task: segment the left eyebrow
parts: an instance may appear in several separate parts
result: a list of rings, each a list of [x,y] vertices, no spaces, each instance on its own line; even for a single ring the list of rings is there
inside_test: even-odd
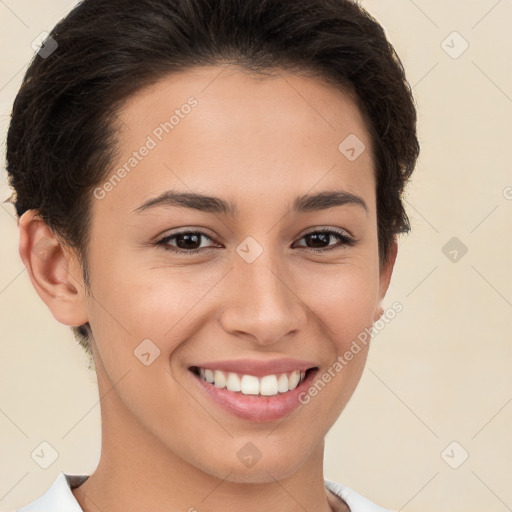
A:
[[[170,191],[166,191],[158,196],[148,200],[134,210],[133,213],[139,213],[150,208],[158,206],[175,206],[193,209],[208,213],[221,214],[232,216],[238,215],[238,207],[233,203],[217,197],[209,196],[196,193],[185,193]],[[365,202],[361,197],[343,190],[337,190],[333,191],[324,191],[316,194],[304,195],[296,198],[292,206],[292,210],[298,213],[304,213],[326,209],[338,206],[349,205],[361,206],[368,214],[368,208]]]
[[[304,195],[296,199],[293,205],[293,210],[299,213],[307,213],[305,212],[327,209],[333,207],[347,205],[353,205],[362,207],[368,215],[368,208],[362,197],[343,190],[336,190],[334,191],[326,191],[311,195]]]

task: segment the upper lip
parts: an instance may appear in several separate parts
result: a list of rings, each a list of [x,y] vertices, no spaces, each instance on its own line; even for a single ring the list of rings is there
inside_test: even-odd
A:
[[[192,366],[207,369],[251,375],[260,377],[267,375],[291,372],[295,370],[304,371],[318,366],[316,362],[287,358],[282,358],[278,359],[269,359],[265,360],[249,359],[224,360],[199,363]]]

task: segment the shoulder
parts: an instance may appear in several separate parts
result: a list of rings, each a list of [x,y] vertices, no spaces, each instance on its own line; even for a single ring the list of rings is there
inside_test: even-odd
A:
[[[84,482],[88,477],[88,475],[68,475],[60,472],[48,490],[41,496],[35,500],[19,508],[15,512],[47,512],[50,510],[66,510],[66,512],[83,512],[70,489],[77,486]]]
[[[381,507],[372,502],[352,489],[339,483],[326,479],[324,479],[326,487],[335,494],[345,501],[351,512],[394,512],[392,511]]]

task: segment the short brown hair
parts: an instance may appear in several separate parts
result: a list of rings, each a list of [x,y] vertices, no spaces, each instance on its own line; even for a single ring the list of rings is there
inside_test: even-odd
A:
[[[401,196],[419,154],[414,100],[402,64],[379,23],[363,8],[353,0],[136,0],[83,0],[49,33],[58,46],[50,55],[36,54],[31,62],[15,100],[7,138],[6,159],[10,182],[15,191],[14,205],[19,216],[29,209],[36,209],[47,224],[63,242],[76,249],[82,265],[84,281],[88,287],[87,253],[92,189],[108,175],[116,149],[116,110],[135,92],[163,77],[196,66],[230,63],[255,72],[276,69],[311,71],[343,90],[352,90],[372,137],[375,165],[379,255],[381,263],[387,260],[395,234],[408,232],[410,227]],[[89,323],[72,328],[77,339],[91,357]]]

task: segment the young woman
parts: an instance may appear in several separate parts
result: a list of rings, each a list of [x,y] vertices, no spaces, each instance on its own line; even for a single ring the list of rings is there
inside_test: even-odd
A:
[[[15,101],[7,142],[7,162],[20,228],[20,253],[36,291],[60,323],[71,326],[97,373],[102,415],[102,453],[97,469],[90,475],[60,474],[46,494],[19,511],[64,510],[78,512],[275,510],[287,512],[308,510],[366,512],[384,510],[349,488],[323,478],[324,438],[353,394],[363,370],[369,346],[367,332],[381,315],[397,252],[397,235],[410,229],[401,197],[419,153],[414,102],[401,63],[380,26],[359,4],[345,0],[84,0],[57,24],[29,67]]]

